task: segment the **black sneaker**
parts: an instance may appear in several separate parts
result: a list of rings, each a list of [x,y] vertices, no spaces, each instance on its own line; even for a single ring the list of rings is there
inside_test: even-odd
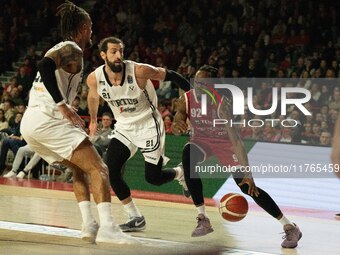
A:
[[[120,229],[124,232],[134,232],[141,231],[145,230],[146,226],[146,222],[144,216],[140,216],[142,217],[138,217],[130,218],[126,223],[122,224],[119,225]]]

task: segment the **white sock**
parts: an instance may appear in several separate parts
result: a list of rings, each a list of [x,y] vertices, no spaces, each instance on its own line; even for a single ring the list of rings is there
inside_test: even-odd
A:
[[[284,216],[282,216],[282,218],[278,220],[284,227],[286,225],[289,224],[293,226],[294,226],[294,224]]]
[[[199,214],[203,214],[206,218],[208,216],[205,209],[205,205],[203,205],[196,207],[196,208]]]
[[[91,202],[89,201],[81,201],[83,202],[79,202],[78,205],[79,206],[83,221],[84,224],[89,224],[96,220],[92,214],[91,207]]]
[[[180,167],[174,167],[173,169],[176,173],[176,174],[174,178],[176,180],[178,180],[180,176],[181,177],[183,175],[182,170]]]
[[[103,202],[98,204],[97,203],[97,208],[99,216],[100,224],[100,226],[108,225],[112,225],[114,222],[114,220],[112,214],[111,203],[109,202]]]
[[[123,205],[124,208],[129,217],[130,218],[137,217],[141,217],[142,215],[139,210],[135,204],[133,200],[127,204]]]

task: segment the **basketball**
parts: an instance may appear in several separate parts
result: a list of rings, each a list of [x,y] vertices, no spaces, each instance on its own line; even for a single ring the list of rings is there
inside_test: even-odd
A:
[[[241,195],[236,193],[228,193],[221,198],[219,207],[219,211],[222,217],[226,220],[232,222],[236,222],[242,220],[246,215],[248,211],[248,203],[244,196]]]

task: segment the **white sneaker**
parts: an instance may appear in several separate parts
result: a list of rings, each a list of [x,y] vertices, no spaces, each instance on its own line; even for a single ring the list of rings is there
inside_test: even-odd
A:
[[[191,196],[190,191],[189,191],[185,181],[184,172],[184,171],[182,163],[178,164],[178,166],[174,168],[178,173],[178,175],[176,179],[177,179],[179,183],[182,187],[184,196],[188,198],[192,197]]]
[[[26,175],[27,173],[24,171],[20,171],[16,176],[16,178],[21,179],[23,179]]]
[[[16,176],[17,174],[17,173],[11,170],[12,171],[10,171],[2,177],[6,178],[11,178]]]
[[[98,231],[96,241],[96,243],[104,243],[123,244],[139,244],[140,242],[138,239],[134,238],[127,234],[123,233],[117,225],[114,224],[110,226],[101,226]]]
[[[96,239],[97,234],[99,227],[99,226],[96,221],[95,221],[87,225],[82,224],[81,235],[82,240],[92,243],[94,243]]]

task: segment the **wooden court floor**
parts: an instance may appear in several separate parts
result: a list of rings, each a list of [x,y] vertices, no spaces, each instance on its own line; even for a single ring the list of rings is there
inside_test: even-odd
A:
[[[139,199],[135,200],[147,221],[147,228],[144,232],[131,234],[140,240],[142,244],[134,245],[100,245],[84,243],[79,237],[81,221],[79,210],[72,192],[7,185],[0,185],[0,255],[25,254],[45,255],[56,254],[84,254],[88,255],[97,254],[193,254],[246,254],[251,255],[282,254],[307,255],[340,254],[340,221],[333,219],[325,219],[300,216],[294,215],[294,210],[285,214],[299,225],[304,235],[296,249],[282,249],[280,245],[282,241],[282,228],[280,224],[265,213],[259,210],[251,210],[245,219],[236,223],[228,223],[221,218],[216,207],[208,207],[208,213],[215,231],[207,236],[196,238],[189,236],[196,225],[196,211],[192,205],[188,204]],[[119,201],[116,197],[112,197],[113,212],[118,223],[124,222],[126,218]],[[96,212],[95,203],[92,210]]]

